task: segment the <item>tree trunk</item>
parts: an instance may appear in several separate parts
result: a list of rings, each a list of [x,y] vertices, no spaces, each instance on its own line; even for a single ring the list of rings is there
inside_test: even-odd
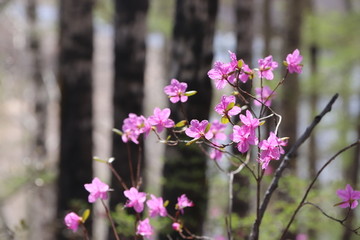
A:
[[[217,0],[204,0],[200,1],[186,0],[178,0],[176,3],[176,13],[173,34],[171,78],[176,78],[182,82],[187,82],[189,90],[198,90],[197,94],[189,98],[188,103],[183,105],[187,116],[187,120],[195,119],[202,120],[208,119],[212,93],[212,88],[210,80],[206,74],[211,67],[213,55],[212,49],[216,16],[218,3]],[[197,205],[193,208],[188,210],[185,215],[185,224],[194,234],[201,234],[207,206],[207,196],[208,188],[206,178],[206,158],[202,152],[195,146],[187,146],[167,147],[166,151],[164,171],[163,175],[166,180],[163,190],[163,197],[175,205],[177,201],[177,197],[184,193]],[[179,110],[173,107],[172,112],[173,119],[176,121],[184,119]]]
[[[239,1],[235,0],[236,30],[235,28],[237,42],[236,49],[236,54],[239,59],[243,59],[250,67],[252,64],[252,47],[253,39],[254,31],[253,33],[254,13],[253,9],[254,5],[253,0],[247,0]],[[245,193],[249,187],[249,178],[241,174],[236,174],[234,178],[235,189],[239,189],[234,194],[233,208],[233,212],[237,214],[241,217],[245,217],[248,213],[250,206],[251,201],[248,197],[238,193]],[[252,86],[252,81],[249,81],[245,84],[241,83],[240,87],[247,92],[251,92]],[[237,232],[238,236],[243,236],[247,233],[244,233]],[[247,101],[251,102],[251,100],[247,97]],[[240,105],[244,105],[244,102],[240,102]]]
[[[89,0],[60,0],[60,23],[58,73],[58,77],[61,93],[60,118],[61,123],[60,136],[60,153],[58,187],[58,195],[57,212],[60,222],[63,222],[63,218],[66,212],[71,210],[81,214],[80,210],[84,210],[85,207],[92,208],[87,203],[88,193],[84,188],[84,184],[92,181],[92,150],[93,146],[92,137],[92,69],[93,43],[93,24],[92,19],[93,1]],[[58,231],[58,239],[65,239],[65,232]],[[86,225],[89,231],[91,227],[91,220]]]
[[[281,126],[282,127],[281,136],[289,137],[288,146],[287,144],[286,151],[290,148],[297,139],[298,113],[298,106],[300,90],[299,87],[298,74],[289,74],[283,86],[282,93],[282,108],[283,110],[281,114],[285,116],[283,119]],[[284,34],[284,45],[282,57],[285,58],[288,53],[292,53],[295,49],[300,48],[302,17],[303,1],[293,0],[286,0],[285,3],[285,12],[286,16]],[[290,168],[296,169],[296,161],[295,159],[290,162]]]
[[[115,72],[114,80],[113,101],[114,114],[113,119],[115,128],[121,129],[124,119],[127,118],[129,113],[134,113],[139,115],[143,113],[144,83],[145,62],[146,48],[145,44],[146,32],[146,20],[149,2],[146,0],[135,0],[131,1],[125,0],[115,0],[114,43],[115,59],[114,64]],[[115,159],[113,166],[129,187],[133,185],[131,182],[131,174],[128,162],[130,160],[136,173],[138,159],[142,162],[141,169],[143,169],[144,164],[142,151],[138,151],[144,147],[142,141],[137,145],[130,143],[123,143],[120,136],[114,134],[113,138],[112,155]],[[110,204],[111,209],[114,210],[116,205],[120,203],[124,204],[126,200],[123,194],[124,190],[114,176],[112,179],[112,187],[115,193],[111,195]],[[109,239],[114,239],[112,233],[109,233]]]

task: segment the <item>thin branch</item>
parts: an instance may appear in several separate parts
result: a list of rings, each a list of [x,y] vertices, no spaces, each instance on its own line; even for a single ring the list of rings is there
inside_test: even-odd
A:
[[[289,163],[290,159],[300,146],[308,139],[312,132],[315,127],[327,113],[331,111],[332,106],[338,97],[338,94],[335,94],[320,114],[316,116],[311,124],[307,128],[300,138],[299,138],[288,152],[282,157],[280,166],[277,169],[272,180],[272,181],[267,190],[259,210],[259,215],[256,219],[252,227],[250,236],[250,240],[257,240],[259,235],[259,228],[264,214],[269,203],[273,193],[277,189],[279,180],[283,172]]]
[[[301,208],[306,200],[307,197],[310,191],[318,178],[324,169],[334,160],[341,154],[346,151],[353,147],[354,147],[360,144],[360,140],[359,140],[345,147],[339,151],[324,164],[320,170],[319,170],[314,178],[306,190],[306,191],[302,199],[298,205],[298,206],[294,212],[285,229],[283,232],[281,239],[280,237],[281,240],[285,239],[285,236],[287,232],[295,218],[298,212]]]

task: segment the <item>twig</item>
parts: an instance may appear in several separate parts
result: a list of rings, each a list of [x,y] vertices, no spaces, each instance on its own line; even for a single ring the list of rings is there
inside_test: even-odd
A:
[[[319,170],[314,178],[306,190],[306,191],[302,199],[298,205],[287,225],[283,232],[283,233],[280,239],[282,240],[285,239],[285,236],[288,230],[295,218],[298,212],[302,206],[306,199],[310,191],[318,178],[322,172],[332,161],[336,159],[337,156],[353,147],[358,146],[356,145],[360,144],[360,140],[359,140],[345,147],[339,151],[324,164],[320,170]]]
[[[259,236],[259,228],[263,217],[272,195],[277,188],[279,180],[283,172],[287,166],[291,158],[296,151],[309,137],[311,133],[315,127],[321,120],[324,116],[326,114],[331,111],[332,106],[338,97],[338,94],[335,94],[320,114],[316,116],[311,124],[307,128],[300,138],[299,138],[288,152],[282,157],[280,166],[277,169],[275,173],[271,183],[268,188],[265,194],[259,210],[259,215],[256,219],[252,227],[252,228],[249,240],[257,240]]]
[[[105,208],[106,214],[111,224],[112,229],[116,240],[120,240],[120,238],[117,233],[116,230],[116,228],[113,220],[110,214],[110,212],[108,208],[102,199],[100,199],[103,206]]]

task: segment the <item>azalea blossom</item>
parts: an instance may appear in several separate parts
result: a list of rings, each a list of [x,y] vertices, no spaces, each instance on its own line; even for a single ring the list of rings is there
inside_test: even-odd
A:
[[[349,207],[352,209],[356,208],[358,205],[358,201],[360,198],[360,191],[353,190],[353,189],[348,183],[345,188],[346,189],[340,189],[336,191],[337,195],[343,200],[341,203],[335,205],[341,206],[339,207],[343,208],[347,208]]]
[[[67,214],[64,219],[65,224],[69,230],[70,229],[74,231],[72,232],[76,232],[78,229],[79,224],[82,222],[82,218],[75,213],[73,212],[71,212]]]
[[[146,200],[146,193],[142,192],[137,192],[139,191],[135,188],[133,187],[128,190],[126,190],[124,191],[124,195],[129,199],[125,205],[125,207],[133,207],[135,211],[139,213],[143,211],[144,207],[144,203]]]
[[[185,134],[188,136],[193,138],[196,139],[203,137],[204,137],[209,140],[213,137],[213,133],[207,129],[208,124],[209,124],[207,120],[204,120],[200,122],[197,120],[191,120],[190,125],[190,127],[185,130]]]
[[[178,201],[176,205],[176,209],[179,210],[183,215],[184,210],[183,209],[187,207],[192,207],[194,206],[193,202],[189,200],[185,194],[183,194],[177,199]]]
[[[177,231],[178,232],[182,232],[182,226],[179,222],[175,222],[171,224],[173,225],[172,226],[173,230]]]
[[[122,139],[125,143],[129,141],[130,140],[136,144],[138,144],[138,137],[142,134],[148,135],[151,129],[151,125],[150,125],[147,120],[143,115],[139,116],[133,113],[128,114],[128,118],[124,119],[122,129],[123,134],[122,135]]]
[[[162,197],[157,198],[156,196],[152,195],[151,194],[151,199],[149,199],[146,203],[150,210],[150,217],[160,216],[164,217],[167,216],[167,211],[164,205]]]
[[[266,169],[271,159],[272,160],[279,160],[282,153],[283,155],[284,151],[282,147],[282,146],[286,146],[287,142],[282,139],[277,137],[274,132],[270,132],[270,136],[266,140],[262,140],[259,144],[259,147],[261,151],[259,161],[262,165],[262,169]]]
[[[235,71],[236,69],[239,71],[239,75],[238,78],[244,83],[246,83],[248,80],[253,78],[253,70],[249,68],[249,67],[242,59],[238,60],[237,59],[236,55],[230,51],[229,50],[231,60],[232,60],[230,64],[232,71]],[[233,73],[230,77],[229,75],[229,82],[234,83],[236,79],[235,78],[234,74]],[[240,63],[241,67],[239,67],[239,62],[242,62]]]
[[[214,65],[213,69],[209,70],[208,73],[209,78],[215,81],[215,87],[218,89],[222,89],[227,85],[228,81],[232,81],[230,82],[233,83],[234,78],[230,78],[232,72],[234,71],[233,66],[232,64],[228,63],[223,63],[218,61],[214,63]]]
[[[257,88],[255,89],[256,97],[259,101],[254,100],[254,105],[259,106],[261,106],[261,103],[264,103],[264,105],[270,107],[271,105],[271,100],[275,95],[275,94],[271,89],[270,87],[266,86],[262,87],[264,88]]]
[[[185,102],[188,100],[188,96],[185,95],[187,87],[187,83],[181,82],[180,82],[176,79],[172,79],[171,82],[171,84],[165,87],[164,90],[165,94],[167,94],[170,99],[171,102],[173,103],[177,103],[178,101]]]
[[[243,61],[242,66],[239,76],[239,79],[244,83],[246,83],[248,80],[253,78],[254,74],[253,70],[246,64]]]
[[[246,130],[251,134],[249,135],[255,135],[255,130],[260,124],[260,120],[254,117],[253,116],[249,110],[247,110],[245,115],[242,114],[239,116],[241,121],[244,125]]]
[[[220,160],[222,158],[223,154],[223,152],[217,149],[213,148],[212,148],[210,152],[210,158],[214,160]]]
[[[213,134],[213,139],[216,140],[226,140],[227,138],[226,134],[224,132],[227,125],[225,124],[220,123],[218,120],[214,120],[211,124],[210,130]]]
[[[87,191],[90,192],[88,199],[89,203],[94,203],[98,198],[106,200],[108,197],[108,196],[107,192],[109,191],[109,187],[108,185],[104,183],[96,177],[95,177],[90,184],[85,184],[84,186]]]
[[[145,219],[139,222],[137,228],[136,234],[139,235],[144,236],[142,237],[150,238],[153,233],[153,229],[148,218]]]
[[[155,108],[154,111],[154,115],[150,116],[148,119],[148,121],[151,125],[156,127],[158,133],[162,132],[164,128],[170,128],[174,126],[175,125],[173,120],[169,119],[170,113],[171,115],[171,110],[168,108],[166,108],[162,110],[159,108]]]
[[[259,67],[259,76],[260,78],[264,78],[268,80],[273,80],[274,76],[273,72],[272,71],[278,67],[278,63],[274,61],[273,60],[272,56],[271,55],[263,59],[259,59],[258,61]]]
[[[245,153],[250,149],[250,145],[257,145],[258,143],[258,138],[257,138],[255,133],[252,132],[253,130],[244,125],[242,126],[235,125],[233,128],[232,141],[239,144],[236,145],[240,153]]]
[[[223,117],[230,117],[238,114],[241,112],[241,108],[237,106],[235,106],[235,102],[236,100],[235,96],[231,95],[229,96],[223,95],[221,98],[221,99],[220,103],[215,106],[215,111]]]
[[[299,75],[302,71],[302,66],[301,62],[303,58],[300,54],[300,52],[297,48],[292,54],[289,54],[287,55],[285,65],[286,65],[289,72],[290,73],[299,73]]]

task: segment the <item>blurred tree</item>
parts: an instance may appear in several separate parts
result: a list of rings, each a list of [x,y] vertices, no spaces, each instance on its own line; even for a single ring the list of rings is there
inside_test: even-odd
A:
[[[36,0],[28,0],[26,9],[28,24],[28,34],[27,39],[29,55],[30,55],[31,77],[34,99],[32,100],[35,122],[35,127],[32,136],[33,136],[31,150],[31,167],[38,175],[45,167],[47,155],[46,142],[47,119],[48,115],[47,106],[48,108],[48,96],[42,72],[43,70],[43,62],[41,50],[41,45],[38,27],[37,12],[37,8],[38,4]],[[32,201],[28,201],[28,224],[30,229],[28,237],[29,240],[46,239],[54,239],[53,233],[53,228],[50,226],[53,219],[52,210],[54,208],[52,199],[51,201],[54,189],[51,183],[40,186],[34,184],[30,187],[28,192]],[[41,217],[34,217],[39,212],[43,213]],[[47,205],[46,209],[43,208]]]
[[[58,78],[61,94],[60,117],[60,155],[59,166],[58,189],[57,214],[61,223],[66,212],[70,210],[77,211],[85,207],[83,204],[75,205],[87,200],[88,194],[83,185],[92,181],[92,151],[93,147],[92,136],[92,79],[93,35],[93,25],[92,14],[94,1],[90,0],[60,0],[59,50],[58,67]],[[65,232],[58,231],[57,239],[65,239]],[[91,226],[90,221],[87,226],[90,230]]]
[[[183,105],[186,116],[181,115],[181,111],[173,106],[172,111],[173,120],[177,121],[186,118],[188,120],[197,119],[200,121],[209,118],[209,111],[212,93],[212,88],[210,80],[207,75],[207,73],[211,67],[213,56],[213,43],[215,23],[218,4],[218,0],[203,0],[199,1],[187,0],[178,0],[176,3],[176,10],[173,34],[172,51],[171,74],[171,78],[175,78],[182,82],[187,82],[189,90],[196,90],[199,92],[190,98],[187,104]],[[164,184],[163,193],[164,198],[174,204],[177,202],[177,197],[184,193],[196,204],[196,207],[188,210],[185,215],[186,218],[185,223],[193,233],[201,234],[207,206],[207,196],[208,190],[206,178],[206,157],[195,145],[189,146],[167,147],[163,175],[166,180]]]
[[[250,67],[252,63],[252,47],[254,31],[253,32],[254,14],[254,4],[253,0],[246,0],[238,1],[236,0],[234,1],[236,21],[235,27],[236,39],[236,54],[239,59],[243,59]],[[243,217],[247,215],[250,205],[250,199],[248,198],[249,194],[244,194],[248,189],[250,185],[248,176],[244,176],[243,174],[236,174],[234,177],[235,190],[233,205],[233,212],[237,214],[241,217]],[[246,84],[240,83],[240,86],[244,91],[251,92],[252,86],[252,81],[248,81]],[[250,97],[244,96],[247,101],[251,102]],[[243,237],[245,233],[236,233]],[[244,105],[244,102],[240,102],[240,105]]]
[[[281,126],[281,136],[285,136],[289,138],[288,144],[286,148],[288,150],[293,144],[297,140],[298,112],[298,106],[300,90],[299,86],[298,75],[296,74],[288,74],[287,78],[284,84],[282,92],[282,110],[281,114],[285,116],[283,119]],[[304,3],[303,1],[293,0],[288,0],[284,2],[285,8],[284,12],[286,17],[284,25],[284,37],[283,35],[284,46],[282,49],[282,56],[286,56],[287,54],[291,53],[296,49],[300,49],[302,20],[303,16],[302,11]],[[296,169],[296,161],[295,159],[290,162],[290,166],[292,169]]]
[[[125,118],[127,118],[129,113],[142,114],[143,110],[145,59],[146,51],[145,39],[147,31],[146,28],[146,21],[149,4],[149,0],[135,0],[131,1],[125,0],[115,0],[114,38],[114,50],[115,57],[114,66],[115,70],[113,96],[114,119],[114,127],[120,130]],[[142,153],[143,141],[138,145],[131,143],[124,144],[119,136],[114,135],[113,140],[112,155],[115,159],[113,166],[129,187],[137,184],[132,181],[132,175],[136,175],[138,159],[143,163],[143,151]],[[111,209],[114,210],[116,205],[120,203],[125,203],[126,200],[123,194],[123,190],[116,178],[113,178],[111,184],[117,194],[112,194],[110,202]],[[133,167],[133,174],[129,169],[129,160]],[[113,239],[112,234],[109,234],[109,239]],[[140,164],[142,169],[144,164]]]

